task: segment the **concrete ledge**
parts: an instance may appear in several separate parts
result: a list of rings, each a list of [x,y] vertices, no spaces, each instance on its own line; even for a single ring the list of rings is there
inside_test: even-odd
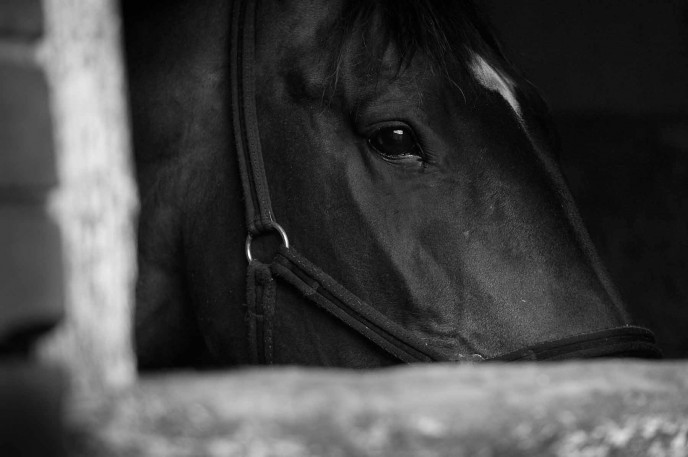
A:
[[[145,378],[136,387],[107,399],[82,400],[74,405],[69,422],[71,447],[74,455],[129,456],[303,456],[322,455],[345,456],[458,456],[469,455],[550,456],[664,455],[676,457],[688,455],[688,362],[604,362],[457,366],[429,365],[367,372],[289,368],[200,374],[186,373]]]

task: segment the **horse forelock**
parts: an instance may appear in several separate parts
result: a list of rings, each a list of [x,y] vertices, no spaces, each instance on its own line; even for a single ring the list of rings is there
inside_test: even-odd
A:
[[[344,0],[333,23],[323,24],[331,57],[328,74],[329,80],[327,85],[332,94],[337,90],[337,86],[342,77],[343,63],[347,50],[356,49],[353,59],[361,74],[378,76],[391,66],[395,67],[392,76],[398,76],[409,68],[415,57],[420,56],[433,73],[443,77],[454,86],[461,90],[456,68],[479,84],[474,75],[475,55],[479,55],[497,69],[507,67],[499,45],[488,23],[481,12],[471,0],[461,0],[450,2],[435,0]],[[504,68],[501,73],[508,73]]]

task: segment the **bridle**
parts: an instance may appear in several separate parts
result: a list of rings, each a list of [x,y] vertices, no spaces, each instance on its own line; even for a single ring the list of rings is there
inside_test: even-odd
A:
[[[286,232],[276,221],[272,208],[263,159],[256,115],[254,66],[255,54],[255,26],[256,0],[235,0],[232,5],[230,71],[231,88],[232,128],[245,200],[247,235],[245,249],[248,261],[247,274],[247,303],[251,356],[254,363],[273,364],[273,322],[275,310],[276,277],[300,291],[307,300],[318,306],[399,361],[404,363],[443,361],[450,361],[422,340],[357,297],[298,252],[289,242]],[[660,356],[651,332],[641,327],[625,326],[575,336],[541,344],[503,355],[491,360],[536,360],[595,355],[595,348],[603,342],[606,348],[614,348],[615,355],[631,355],[655,358]],[[270,264],[253,257],[252,248],[254,239],[273,232],[280,235],[282,243]]]

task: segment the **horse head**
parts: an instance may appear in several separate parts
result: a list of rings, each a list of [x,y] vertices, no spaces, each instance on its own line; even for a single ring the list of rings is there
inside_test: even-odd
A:
[[[195,65],[187,65],[186,82],[203,82],[198,95],[180,94],[177,101],[197,107],[185,125],[187,138],[172,142],[177,158],[156,173],[142,215],[142,254],[137,336],[144,360],[168,357],[172,347],[188,354],[206,352],[212,360],[227,363],[268,362],[372,367],[399,362],[396,346],[424,360],[448,361],[622,355],[657,356],[649,332],[629,325],[630,320],[589,239],[557,163],[557,141],[546,107],[534,88],[509,64],[483,17],[470,2],[318,0],[235,2],[231,12],[211,1],[201,2],[218,13],[195,15],[198,32],[213,36],[212,46],[192,45]],[[271,244],[253,240],[268,231],[244,221],[244,202],[263,200],[262,191],[270,198],[267,215],[290,241],[273,262]],[[250,230],[258,265],[250,271],[249,295],[262,306],[246,306],[244,236]],[[253,142],[261,155],[236,158],[237,140]],[[267,188],[256,190],[246,172],[257,163]],[[185,329],[176,343],[173,329]],[[244,173],[244,200],[239,175]]]

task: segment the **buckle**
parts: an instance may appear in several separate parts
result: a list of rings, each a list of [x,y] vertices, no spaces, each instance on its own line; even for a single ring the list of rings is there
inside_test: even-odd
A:
[[[289,242],[288,237],[286,233],[282,227],[274,221],[270,223],[268,230],[263,231],[254,235],[249,232],[246,239],[245,246],[245,251],[246,257],[249,263],[254,260],[251,250],[252,242],[254,238],[270,231],[274,231],[278,233],[282,240],[282,244],[285,248],[289,248]]]

